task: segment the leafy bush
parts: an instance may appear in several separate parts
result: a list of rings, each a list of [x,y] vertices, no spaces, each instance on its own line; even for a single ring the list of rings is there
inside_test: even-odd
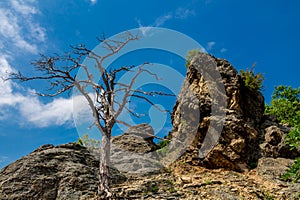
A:
[[[262,83],[263,83],[264,78],[262,74],[260,73],[255,74],[254,71],[255,63],[250,69],[246,69],[246,71],[242,70],[240,70],[240,74],[245,84],[245,86],[253,90],[260,91],[263,87]]]
[[[286,138],[287,143],[291,148],[291,150],[299,147],[300,143],[300,87],[296,88],[292,88],[291,86],[285,86],[281,85],[276,87],[272,96],[271,104],[266,106],[266,113],[275,115],[280,123],[286,123],[294,127],[287,135]],[[300,158],[297,158],[291,168],[286,171],[281,177],[284,181],[288,181],[297,182],[300,178]]]
[[[266,193],[265,191],[264,198],[266,200],[274,200],[274,197],[270,195],[270,193],[268,190]]]
[[[198,49],[189,50],[186,57],[186,67],[188,67],[191,63],[191,62],[195,55],[199,53],[200,51],[200,49],[196,48]]]
[[[170,142],[170,140],[163,140],[158,143],[156,144],[160,147],[158,148],[161,149],[167,146]]]
[[[295,183],[300,179],[300,157],[298,157],[295,161],[295,162],[291,167],[291,168],[286,171],[285,174],[282,175],[282,179],[286,181],[291,181]],[[296,148],[300,145],[300,122],[294,129],[289,132],[286,138],[287,140],[287,144],[289,144],[292,150]]]
[[[279,122],[284,123],[286,123],[292,126],[300,125],[300,87],[298,88],[293,88],[290,86],[285,86],[281,85],[276,87],[275,88],[270,105],[266,105],[266,109],[265,112],[269,114],[275,115],[279,121]]]
[[[286,138],[287,142],[291,148],[291,150],[295,149],[296,148],[300,145],[300,125],[297,125],[294,129],[289,132]]]
[[[286,171],[281,177],[284,181],[291,181],[295,183],[300,179],[300,158],[298,158],[294,161],[296,162],[291,166],[291,168]]]
[[[90,139],[88,134],[84,134],[82,138],[78,138],[78,141],[76,143],[81,145],[83,146],[90,147],[94,148],[99,147],[101,146],[101,142],[102,141],[91,138]]]

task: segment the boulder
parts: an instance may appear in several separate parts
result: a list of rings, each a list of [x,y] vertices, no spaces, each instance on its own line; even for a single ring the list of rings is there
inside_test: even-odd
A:
[[[68,144],[55,146],[53,145],[44,145],[34,151],[28,155],[18,160],[4,168],[0,171],[0,200],[23,199],[42,199],[46,200],[85,199],[92,199],[95,197],[97,190],[99,161],[94,158],[86,148],[77,144],[70,143]],[[121,174],[115,169],[112,170],[114,184],[126,181],[126,177]]]
[[[289,145],[286,142],[286,136],[291,129],[289,127],[277,124],[269,126],[264,129],[264,139],[262,144],[260,144],[260,145],[262,156],[267,157],[277,158],[279,157],[284,158],[288,158],[293,159],[297,157],[300,157],[300,147],[295,149],[291,150]]]
[[[131,174],[140,174],[144,175],[146,174],[158,172],[163,167],[158,160],[157,155],[155,151],[159,147],[153,142],[154,136],[154,131],[150,125],[146,124],[139,124],[131,127],[123,134],[112,138],[111,151],[111,162],[114,167],[123,172]]]
[[[141,124],[139,125],[130,127],[124,134],[112,138],[112,142],[117,148],[131,152],[138,153],[145,153],[154,151],[159,148],[158,147],[153,141],[154,137],[154,131],[150,125],[146,124]]]

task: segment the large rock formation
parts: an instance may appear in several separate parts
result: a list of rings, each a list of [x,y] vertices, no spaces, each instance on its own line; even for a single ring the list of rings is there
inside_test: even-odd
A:
[[[99,162],[90,153],[85,147],[71,143],[69,144],[56,146],[50,145],[45,145],[37,149],[28,155],[7,166],[0,171],[0,200],[6,200],[37,199],[50,200],[83,199],[93,199],[96,195],[98,179],[98,170]],[[113,170],[113,182],[118,183],[125,181],[126,177],[123,176],[115,170]]]
[[[180,159],[181,162],[204,166],[208,168],[224,168],[237,171],[243,171],[255,166],[258,160],[262,156],[277,157],[285,157],[292,158],[298,155],[300,151],[293,152],[293,156],[288,155],[289,149],[284,140],[285,136],[289,129],[274,122],[271,123],[268,118],[264,115],[264,98],[260,92],[247,87],[239,74],[229,62],[225,60],[216,58],[200,52],[192,61],[188,69],[186,78],[173,111],[173,132],[172,137],[189,137],[194,140],[192,144]],[[217,101],[212,98],[211,92],[222,94],[221,88],[214,91],[218,85],[211,87],[212,80],[206,80],[204,74],[210,69],[206,67],[207,63],[206,59],[213,63],[210,67],[214,67],[220,74],[226,95],[226,104],[223,119],[217,116],[212,116],[212,106]],[[202,146],[206,137],[210,137],[217,142],[211,142],[212,149],[205,154],[203,158],[199,157],[199,150]],[[221,134],[209,135],[208,130],[217,128],[211,127],[216,120],[223,124],[222,120],[224,120],[223,128],[219,130]],[[183,115],[196,115],[193,117],[188,117],[190,121],[194,120],[194,124],[183,119]],[[189,134],[195,124],[197,125],[196,135]],[[197,110],[199,110],[200,116],[197,116]],[[186,138],[181,141],[187,140]]]

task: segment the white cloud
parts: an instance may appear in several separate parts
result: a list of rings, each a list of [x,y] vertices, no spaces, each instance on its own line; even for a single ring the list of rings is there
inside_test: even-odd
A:
[[[38,127],[43,127],[54,126],[58,125],[71,124],[73,119],[73,102],[72,98],[57,98],[52,101],[48,103],[44,103],[28,89],[22,89],[26,91],[21,93],[16,91],[16,88],[20,88],[20,86],[10,80],[4,81],[8,73],[14,71],[11,67],[8,62],[8,57],[2,55],[0,58],[0,77],[2,77],[0,80],[0,111],[0,120],[7,120],[8,117],[12,117],[7,113],[13,109],[17,114],[21,120],[18,122],[21,124],[26,124],[28,123]]]
[[[224,48],[223,48],[219,51],[222,53],[224,53],[228,51],[228,49]]]
[[[188,8],[184,8],[180,7],[173,11],[168,13],[164,15],[157,17],[151,25],[145,26],[142,25],[140,20],[135,20],[138,22],[139,28],[144,36],[145,35],[146,35],[152,27],[158,27],[162,26],[168,21],[175,18],[176,19],[185,19],[191,16],[195,15],[195,11]]]
[[[30,33],[29,35],[31,40],[37,40],[39,42],[45,42],[46,40],[46,29],[40,26],[38,25],[40,24],[35,23],[31,22],[33,23],[29,23],[29,29]]]
[[[149,35],[148,34],[152,28],[152,26],[144,26],[142,25],[140,20],[137,20],[139,26],[139,30],[140,30],[143,36]]]
[[[20,124],[32,124],[38,127],[43,127],[57,125],[69,124],[73,119],[72,114],[73,106],[71,98],[57,98],[48,103],[44,103],[27,88],[23,88],[16,83],[10,80],[4,81],[7,76],[7,74],[15,70],[10,66],[9,61],[17,58],[19,52],[23,54],[26,53],[37,53],[37,46],[46,41],[46,30],[35,21],[35,15],[39,13],[39,10],[32,5],[37,1],[33,0],[11,0],[4,6],[0,8],[0,60],[0,111],[0,120],[7,120],[8,117],[11,117],[10,112],[16,112],[21,120],[18,120]],[[13,55],[13,57],[7,55]]]
[[[9,159],[7,156],[0,156],[0,163],[5,162]]]
[[[26,52],[31,53],[38,53],[37,46],[40,42],[45,42],[46,38],[46,30],[42,27],[36,22],[34,20],[34,16],[40,12],[33,6],[34,0],[26,0],[28,1],[20,0],[10,0],[8,4],[3,4],[4,6],[0,8],[0,40],[5,40],[8,45],[9,43],[11,48],[15,48],[14,53],[22,52],[22,53]],[[1,45],[0,49],[4,49],[4,45]]]
[[[4,81],[5,78],[7,78],[7,74],[13,71],[11,67],[9,65],[7,59],[7,57],[3,55],[0,55],[0,89],[1,87],[0,94],[0,98],[4,96],[8,93],[10,93],[12,92],[12,88],[11,83],[10,81]],[[1,102],[0,100],[0,104],[1,106]]]
[[[162,26],[165,22],[173,18],[173,17],[172,13],[168,13],[168,14],[161,16],[156,19],[154,24],[155,24],[156,27]]]
[[[24,15],[36,14],[37,13],[37,9],[34,7],[30,5],[26,4],[27,3],[23,0],[10,0],[12,7],[14,10]],[[28,1],[27,2],[28,4]]]
[[[31,96],[25,96],[21,102],[18,102],[18,107],[21,114],[29,123],[33,124],[38,127],[46,127],[56,125],[60,125],[69,124],[73,119],[72,115],[73,107],[72,98],[55,98],[52,102],[45,104],[40,101],[37,97]]]
[[[189,16],[193,16],[195,15],[195,11],[187,8],[180,8],[182,7],[178,8],[175,12],[175,18],[184,19],[188,18]]]
[[[206,46],[207,51],[208,50],[212,50],[216,43],[217,42],[212,41],[210,42],[208,42]]]
[[[97,0],[90,0],[91,4],[93,5],[97,3]]]

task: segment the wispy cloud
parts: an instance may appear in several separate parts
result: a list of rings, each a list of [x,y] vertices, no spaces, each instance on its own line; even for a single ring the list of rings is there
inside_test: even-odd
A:
[[[97,3],[97,0],[90,0],[90,2],[93,6],[94,5]]]
[[[33,95],[33,91],[29,89],[23,88],[22,94],[15,89],[22,87],[9,80],[7,82],[0,78],[0,109],[6,109],[10,108],[15,110],[22,119],[22,123],[30,123],[38,127],[44,127],[56,125],[70,124],[72,122],[73,100],[70,98],[55,98],[52,102],[46,103],[42,103],[37,96]],[[4,56],[0,56],[0,77],[6,77],[7,73],[13,71],[13,69],[9,65],[7,60]],[[0,112],[0,120],[6,120],[7,112]]]
[[[47,41],[46,29],[40,25],[35,19],[40,12],[35,6],[36,0],[10,0],[0,8],[0,89],[0,121],[7,120],[12,109],[23,120],[18,122],[21,124],[31,124],[38,127],[44,127],[56,125],[70,124],[73,120],[72,114],[73,108],[72,98],[57,98],[50,102],[46,103],[42,101],[28,88],[24,88],[10,80],[4,81],[8,73],[15,71],[10,65],[10,61],[18,58],[18,52],[35,54],[38,53],[38,47]],[[90,2],[96,3],[95,0]],[[5,44],[11,44],[8,46]]]
[[[34,5],[35,1],[33,0],[28,1],[18,0],[9,0],[4,6],[0,8],[0,40],[6,41],[7,45],[9,43],[11,48],[15,48],[14,51],[26,52],[33,53],[38,53],[37,49],[37,45],[41,42],[45,42],[46,36],[45,29],[38,24],[38,23],[34,21],[34,15],[39,13],[38,9]],[[5,48],[3,47],[0,46],[0,50],[1,49]]]
[[[178,8],[175,12],[175,18],[184,19],[189,18],[187,17],[194,16],[196,14],[194,10],[187,8],[183,8],[182,7]]]
[[[21,0],[10,0],[12,7],[14,10],[24,15],[36,14],[37,13],[37,9],[36,8],[25,3],[25,1]]]
[[[208,42],[206,46],[206,50],[212,50],[216,43],[217,42],[211,41],[209,42]]]
[[[157,27],[162,26],[165,22],[173,18],[173,17],[172,13],[168,13],[168,14],[161,16],[157,18],[156,19],[154,24],[156,28]]]
[[[151,30],[152,26],[146,26],[142,25],[141,21],[137,19],[137,24],[138,22],[139,29],[144,37],[145,36],[146,36],[150,30]]]
[[[228,49],[224,48],[223,48],[219,51],[222,53],[224,53],[228,51]]]
[[[8,157],[6,156],[0,156],[0,165],[2,162],[6,162],[8,159]]]
[[[174,19],[179,19],[181,20],[186,19],[191,16],[195,15],[195,11],[189,8],[186,8],[180,7],[175,10],[167,13],[163,15],[156,18],[152,24],[145,26],[144,27],[139,19],[135,20],[138,22],[139,28],[141,31],[143,35],[145,35],[150,31],[152,27],[159,27],[163,26],[166,22],[171,20]]]

